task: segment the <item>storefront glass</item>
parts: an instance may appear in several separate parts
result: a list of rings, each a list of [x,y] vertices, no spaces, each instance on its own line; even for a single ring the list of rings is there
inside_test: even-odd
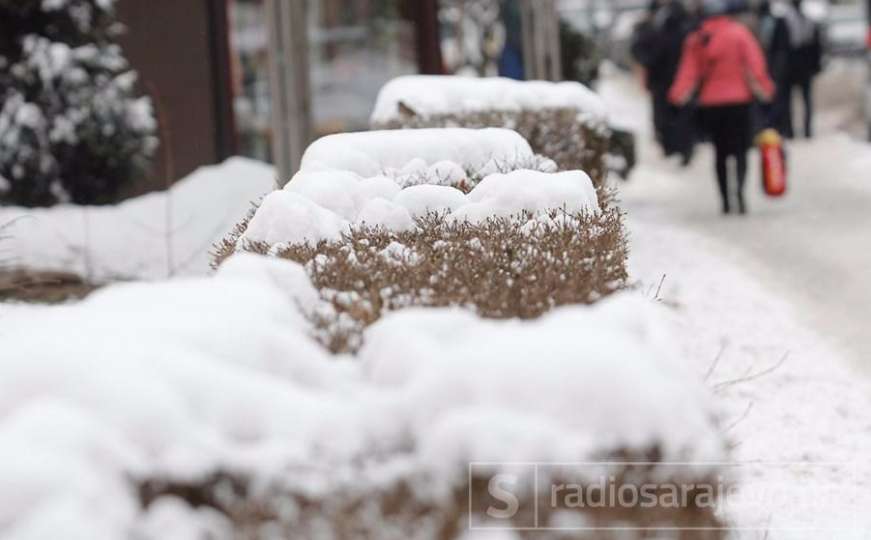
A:
[[[310,0],[308,6],[308,26],[310,58],[311,104],[315,137],[334,132],[368,129],[368,119],[380,87],[393,77],[417,72],[414,24],[404,13],[402,0]],[[264,0],[229,0],[234,107],[239,154],[271,161],[271,109],[268,64],[268,30]]]
[[[309,3],[309,27],[311,62],[312,105],[316,135],[328,133],[366,129],[369,117],[380,87],[393,77],[417,72],[413,22],[403,17],[399,0],[320,0]]]

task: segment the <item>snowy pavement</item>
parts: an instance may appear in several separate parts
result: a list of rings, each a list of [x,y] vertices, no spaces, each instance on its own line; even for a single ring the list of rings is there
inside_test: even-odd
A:
[[[871,267],[871,252],[867,249],[871,228],[871,181],[867,174],[871,161],[871,146],[824,128],[821,137],[812,141],[796,141],[788,145],[790,174],[788,194],[782,199],[769,199],[762,194],[757,155],[753,154],[747,189],[751,214],[745,218],[720,216],[710,148],[702,146],[691,168],[681,169],[675,162],[664,160],[648,138],[642,137],[640,167],[620,192],[624,206],[634,220],[675,225],[721,242],[718,251],[722,257],[745,268],[773,291],[792,302],[802,320],[871,373],[871,334],[867,330],[871,315],[871,283],[865,275]],[[618,77],[609,81],[604,90],[609,100],[642,125],[649,118],[645,98],[631,79]],[[829,123],[824,116],[818,123],[825,126]]]
[[[673,309],[681,326],[681,345],[696,362],[700,374],[722,399],[730,419],[724,427],[735,445],[733,459],[742,464],[745,488],[780,486],[797,499],[771,494],[755,504],[734,508],[738,538],[867,538],[871,530],[866,509],[871,506],[871,384],[867,376],[871,363],[871,335],[867,332],[871,291],[865,275],[871,266],[871,253],[866,248],[871,230],[871,188],[861,170],[871,162],[871,147],[828,132],[818,140],[790,145],[791,190],[784,200],[765,200],[755,167],[748,183],[750,217],[720,216],[710,150],[705,147],[689,170],[661,158],[648,137],[641,136],[641,165],[620,191],[631,236],[631,273],[649,294],[666,275],[659,297]],[[616,75],[604,83],[603,94],[620,117],[642,123],[648,118],[646,103],[631,78]]]

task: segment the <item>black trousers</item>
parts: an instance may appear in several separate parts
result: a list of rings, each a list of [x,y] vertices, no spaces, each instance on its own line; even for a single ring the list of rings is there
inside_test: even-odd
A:
[[[791,121],[792,109],[791,105],[792,87],[790,81],[785,77],[775,81],[776,87],[776,91],[773,101],[769,104],[760,104],[759,106],[764,112],[764,121],[760,128],[775,128],[782,136],[791,136],[792,126],[792,119]]]
[[[751,104],[736,104],[720,106],[703,106],[699,111],[702,125],[714,146],[716,158],[715,167],[717,180],[724,212],[729,212],[733,206],[730,178],[734,176],[736,201],[741,212],[745,212],[744,192],[748,167],[748,152],[751,147],[753,125]],[[734,160],[734,175],[730,174],[729,165],[730,157]]]
[[[666,156],[691,154],[694,146],[694,128],[691,108],[678,107],[670,103],[667,96],[667,91],[661,92],[654,92],[652,97],[654,124],[656,138],[662,147],[663,151]]]
[[[784,134],[789,138],[793,138],[797,135],[794,126],[793,93],[798,90],[803,102],[803,118],[804,136],[810,139],[813,135],[813,115],[814,111],[813,102],[812,78],[808,77],[797,80],[793,80],[789,85],[788,90],[783,98],[785,102],[782,106],[784,107],[785,123]]]

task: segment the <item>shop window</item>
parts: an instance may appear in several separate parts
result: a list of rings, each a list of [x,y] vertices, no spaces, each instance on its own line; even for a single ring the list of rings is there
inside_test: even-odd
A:
[[[307,23],[310,55],[311,109],[315,137],[336,132],[368,129],[368,119],[380,87],[393,77],[418,72],[414,22],[404,16],[403,0],[311,0],[308,4],[308,18]],[[233,105],[239,154],[271,162],[271,110],[268,55],[268,31],[265,0],[229,0],[229,8]]]

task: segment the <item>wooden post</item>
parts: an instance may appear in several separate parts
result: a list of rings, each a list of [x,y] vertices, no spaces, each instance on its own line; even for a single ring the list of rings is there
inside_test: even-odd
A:
[[[230,32],[228,17],[228,7],[225,0],[209,0],[206,5],[208,12],[210,35],[210,52],[215,92],[214,114],[215,118],[215,152],[218,159],[223,160],[236,155],[238,146],[233,107],[233,96],[231,82],[231,67],[229,38]]]
[[[562,79],[561,48],[559,32],[559,19],[555,0],[518,0],[520,4],[522,21],[524,65],[527,79],[534,80],[546,80],[557,81]]]
[[[272,137],[273,159],[278,169],[280,186],[285,185],[298,168],[304,151],[312,137],[311,98],[310,76],[308,56],[309,49],[307,29],[306,0],[266,0],[267,16],[269,27],[269,65],[272,111]]]
[[[439,34],[438,5],[438,0],[412,0],[404,5],[409,6],[415,23],[415,27],[418,67],[421,74],[444,74],[442,59]]]

